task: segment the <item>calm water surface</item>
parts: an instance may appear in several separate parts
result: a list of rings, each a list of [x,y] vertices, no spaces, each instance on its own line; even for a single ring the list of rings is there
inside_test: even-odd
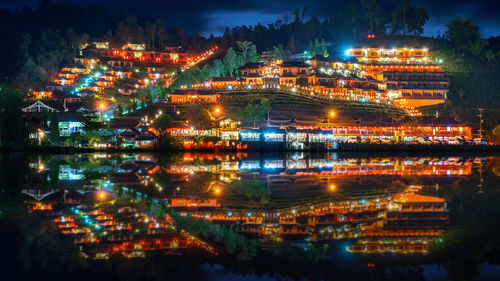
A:
[[[199,153],[171,154],[126,153],[118,154],[96,153],[65,155],[4,154],[0,156],[0,232],[2,280],[225,280],[500,280],[500,157],[491,155],[429,155],[407,156],[287,153],[283,154],[215,154]]]

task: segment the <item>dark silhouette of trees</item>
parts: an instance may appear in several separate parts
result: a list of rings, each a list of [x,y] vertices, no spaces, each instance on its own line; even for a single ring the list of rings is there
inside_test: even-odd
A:
[[[25,142],[27,136],[27,132],[24,118],[23,118],[21,109],[23,100],[20,94],[13,89],[5,88],[0,84],[0,147],[10,149],[15,149],[22,148]]]
[[[50,141],[54,144],[59,142],[60,141],[59,122],[58,114],[55,112],[54,112],[50,114],[49,121],[50,122],[49,127],[49,137]]]
[[[172,121],[169,115],[167,114],[161,114],[156,118],[155,118],[152,125],[155,129],[160,131],[163,135],[165,133],[166,129],[170,128],[172,125]]]

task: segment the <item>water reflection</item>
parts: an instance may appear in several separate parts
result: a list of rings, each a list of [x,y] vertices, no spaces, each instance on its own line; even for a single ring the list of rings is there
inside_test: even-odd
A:
[[[270,272],[270,263],[281,262],[286,255],[302,256],[311,264],[326,264],[352,257],[362,262],[351,264],[353,270],[396,265],[405,266],[416,262],[389,262],[381,260],[395,256],[441,263],[454,249],[456,241],[471,239],[460,235],[472,232],[461,218],[470,215],[462,210],[469,202],[463,200],[496,201],[499,160],[495,157],[460,156],[376,157],[357,158],[334,154],[315,155],[300,153],[282,155],[232,154],[186,154],[175,155],[139,154],[105,154],[41,155],[27,157],[22,179],[17,184],[17,200],[29,206],[29,211],[22,216],[38,216],[54,227],[64,240],[75,244],[81,259],[90,261],[115,260],[118,256],[132,261],[157,257],[159,252],[164,257],[190,256],[200,260],[221,263],[227,267],[237,266],[226,258],[252,263],[252,268]],[[289,272],[297,269],[286,268],[279,275],[312,278],[311,273]],[[9,213],[2,202],[2,217],[21,209],[11,208]],[[488,211],[474,220],[478,223],[489,216]],[[0,180],[9,182],[12,175],[3,174]],[[485,200],[474,195],[484,195],[485,191],[492,197]],[[489,212],[497,212],[494,202]],[[269,264],[261,264],[258,260],[269,260]],[[9,161],[2,162],[7,169]]]

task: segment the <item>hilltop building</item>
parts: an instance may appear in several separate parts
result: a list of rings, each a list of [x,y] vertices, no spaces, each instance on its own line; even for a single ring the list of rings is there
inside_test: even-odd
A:
[[[284,61],[271,58],[266,53],[266,58],[258,62],[247,63],[236,70],[240,79],[233,77],[212,77],[208,81],[192,86],[196,88],[209,88],[215,90],[230,90],[277,89],[315,95],[320,98],[364,102],[393,104],[406,108],[412,108],[437,104],[445,102],[449,89],[449,80],[442,68],[428,57],[428,49],[410,49],[406,48],[390,49],[370,48],[366,49],[348,49],[345,54],[351,58],[344,62],[332,60],[320,56],[316,56],[304,62],[298,61]]]

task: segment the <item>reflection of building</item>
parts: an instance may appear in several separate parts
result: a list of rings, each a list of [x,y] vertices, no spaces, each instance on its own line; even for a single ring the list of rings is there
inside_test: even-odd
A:
[[[224,210],[224,206],[210,210],[202,210],[192,209],[192,216],[218,224],[239,224],[242,233],[255,237],[268,237],[274,240],[300,240],[321,241],[335,239],[357,239],[356,243],[349,250],[353,252],[374,253],[393,251],[400,253],[425,253],[427,249],[427,243],[439,236],[449,220],[445,202],[442,198],[415,194],[421,187],[417,186],[411,186],[397,196],[386,195],[370,199],[351,200],[320,203],[294,208],[266,210]]]
[[[89,209],[83,210],[78,207],[73,207],[71,215],[58,217],[53,221],[61,233],[73,238],[74,243],[78,244],[85,257],[96,259],[108,259],[110,254],[119,253],[128,258],[144,258],[150,251],[161,251],[165,254],[172,254],[177,255],[181,251],[190,248],[200,248],[213,255],[217,255],[215,249],[208,244],[184,232],[179,233],[173,229],[170,221],[160,222],[155,219],[130,207],[124,207],[112,214],[100,209]]]
[[[269,159],[265,160],[243,159],[234,162],[232,166],[236,166],[236,171],[244,173],[248,172],[265,174],[268,169],[277,169],[280,171],[286,171],[286,175],[298,177],[339,176],[381,175],[394,176],[394,175],[405,176],[415,175],[422,176],[463,176],[470,175],[472,171],[472,161],[463,161],[458,158],[425,158],[389,159],[363,159],[359,160],[351,159],[286,159]],[[172,165],[166,169],[168,173],[185,173],[205,171],[206,172],[217,172],[224,171],[229,162],[222,159],[216,162],[210,163],[198,163],[195,165],[186,159],[183,163]]]
[[[395,199],[389,209],[386,215],[386,221],[384,225],[384,229],[393,230],[418,228],[419,229],[442,229],[444,226],[444,222],[448,222],[448,213],[444,199],[437,197],[420,195],[418,194],[410,194],[412,195],[401,196]]]
[[[441,235],[449,220],[448,213],[444,199],[438,197],[415,194],[405,194],[394,199],[388,206],[385,219],[365,228],[359,239],[355,244],[351,246],[350,251],[356,253],[382,253],[386,252],[407,253],[426,253],[428,249],[427,244],[433,241]]]

